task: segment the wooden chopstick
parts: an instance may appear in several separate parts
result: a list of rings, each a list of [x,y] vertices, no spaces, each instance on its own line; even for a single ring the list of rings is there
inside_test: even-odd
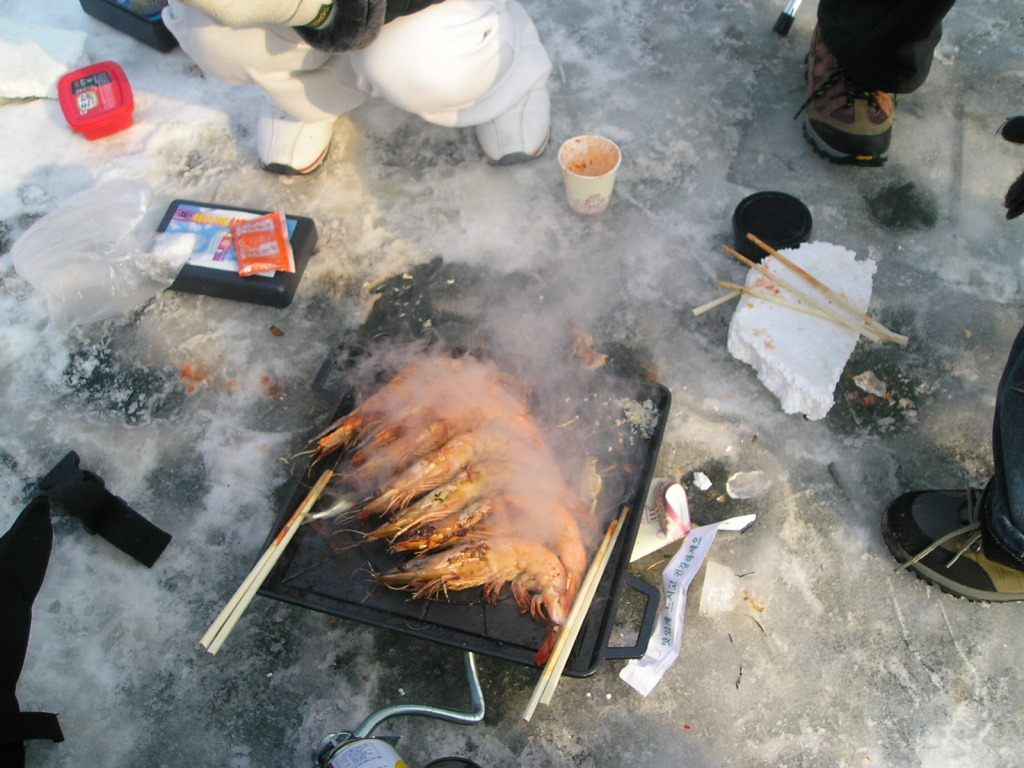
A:
[[[611,525],[595,557],[596,567],[591,568],[581,587],[580,599],[575,600],[573,608],[577,611],[572,622],[566,621],[569,629],[562,638],[561,633],[558,640],[563,642],[563,650],[555,655],[557,660],[539,701],[546,705],[550,703],[568,659],[596,593],[598,585],[605,571],[618,538],[621,533],[629,509],[625,507],[619,518]]]
[[[834,291],[812,275],[760,239],[752,233],[748,233],[747,238],[758,246],[768,254],[774,257],[824,293],[830,299],[865,322],[881,337],[898,344],[905,345],[909,342],[908,338],[889,329],[854,305],[843,295]]]
[[[203,647],[211,654],[216,654],[252,600],[304,520],[323,492],[334,473],[330,470],[325,470],[311,490],[268,547],[210,627],[199,643]]]
[[[843,317],[835,309],[794,286],[760,264],[754,262],[728,246],[722,246],[725,251],[749,267],[757,271],[777,285],[789,291],[810,305],[825,313],[838,318]]]
[[[764,291],[723,281],[718,281],[719,286],[756,298],[833,322],[858,333],[873,341],[880,341],[882,338],[864,323],[858,323],[852,319],[848,320],[834,313],[825,313],[812,306],[789,301],[769,291]]]
[[[734,290],[729,293],[692,309],[692,313],[694,316],[698,316],[741,295],[742,291]]]
[[[619,517],[611,522],[607,531],[586,575],[564,625],[559,632],[555,645],[523,714],[523,719],[529,722],[539,702],[549,704],[594,596],[629,511],[629,507],[624,507]]]

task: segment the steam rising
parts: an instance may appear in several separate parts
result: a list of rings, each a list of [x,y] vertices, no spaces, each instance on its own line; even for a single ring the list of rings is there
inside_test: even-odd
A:
[[[537,532],[540,539],[551,540],[559,523],[553,504],[566,505],[580,522],[587,545],[592,546],[603,527],[615,516],[614,498],[595,503],[605,475],[629,472],[659,415],[649,400],[635,399],[636,382],[586,371],[567,355],[558,365],[541,357],[509,356],[499,362],[489,357],[461,353],[452,358],[450,348],[432,339],[409,342],[379,342],[353,362],[348,376],[353,385],[355,413],[367,421],[365,434],[339,471],[351,491],[390,494],[394,480],[407,470],[396,493],[405,494],[410,464],[435,462],[429,469],[449,479],[470,464],[488,478],[480,480],[487,494],[516,496],[515,510],[504,517],[517,516],[523,529]],[[440,483],[419,490],[419,496]],[[387,511],[373,506],[372,513]]]
[[[464,536],[474,538],[497,534],[530,539],[549,547],[558,554],[568,573],[570,592],[580,582],[588,561],[579,526],[590,512],[563,478],[560,468],[529,413],[526,388],[518,380],[501,371],[494,362],[473,357],[425,356],[406,365],[382,387],[341,420],[336,429],[358,431],[357,450],[348,457],[339,473],[344,482],[361,494],[377,485],[380,493],[361,508],[360,517],[383,517],[386,521],[370,534],[372,538],[387,538],[394,543],[423,542],[418,549],[432,549],[455,543]],[[452,528],[475,510],[480,520]]]

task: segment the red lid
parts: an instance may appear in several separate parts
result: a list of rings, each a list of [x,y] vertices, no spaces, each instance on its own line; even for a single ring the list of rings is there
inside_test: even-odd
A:
[[[82,133],[88,140],[95,140],[125,129],[132,125],[132,114],[134,110],[134,100],[129,82],[121,66],[112,61],[105,61],[68,73],[61,78],[58,84],[59,101],[65,117],[73,130]]]

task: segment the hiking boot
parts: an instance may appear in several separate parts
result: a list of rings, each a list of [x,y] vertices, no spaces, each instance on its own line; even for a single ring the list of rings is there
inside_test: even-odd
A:
[[[476,134],[481,147],[489,162],[494,165],[511,165],[529,161],[541,156],[548,142],[550,119],[550,96],[546,84],[531,90],[509,110],[493,120],[476,127]]]
[[[868,89],[858,83],[846,73],[824,44],[819,31],[815,28],[807,63],[808,97],[795,117],[803,112],[805,116],[803,128],[804,135],[818,153],[833,163],[880,167],[886,161],[891,135],[895,102],[893,94]]]
[[[1024,600],[1024,571],[1009,565],[1010,555],[998,551],[999,545],[985,537],[984,547],[980,518],[986,495],[980,490],[962,491],[917,491],[904,494],[890,503],[882,518],[882,535],[889,549],[900,565],[896,570],[911,569],[920,578],[948,593],[978,601],[998,602]],[[997,562],[994,557],[1006,562]]]
[[[266,101],[261,106],[257,129],[258,153],[261,167],[268,172],[286,175],[307,175],[318,169],[326,158],[330,144],[336,119],[332,118],[310,123],[298,121]]]

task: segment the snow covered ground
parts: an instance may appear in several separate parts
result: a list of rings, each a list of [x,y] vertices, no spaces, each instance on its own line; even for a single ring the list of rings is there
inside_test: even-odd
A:
[[[886,501],[906,489],[981,484],[991,469],[989,430],[995,383],[1023,318],[1021,221],[1005,222],[1000,200],[1024,165],[1024,151],[996,134],[1004,118],[1024,112],[1024,27],[1014,0],[978,0],[953,9],[927,85],[899,102],[891,160],[882,170],[832,167],[811,153],[793,116],[803,99],[803,63],[816,9],[808,1],[785,39],[771,30],[783,2],[526,2],[554,61],[552,146],[538,162],[499,170],[482,163],[472,132],[434,127],[375,101],[338,122],[328,166],[312,179],[288,180],[259,171],[255,155],[256,92],[209,82],[182,52],[158,53],[86,15],[75,0],[0,0],[0,461],[0,530],[7,530],[41,477],[70,449],[116,493],[175,538],[152,570],[142,568],[70,520],[57,518],[53,556],[35,608],[31,643],[18,691],[23,709],[59,711],[66,742],[29,744],[32,766],[299,766],[324,734],[349,729],[383,706],[404,701],[468,708],[459,652],[263,598],[256,599],[219,655],[210,657],[195,644],[250,567],[291,483],[288,462],[328,415],[309,385],[332,346],[363,321],[373,301],[367,286],[431,260],[540,276],[550,296],[548,311],[518,321],[534,339],[579,323],[602,349],[629,349],[673,397],[657,475],[684,479],[698,521],[755,511],[758,522],[744,534],[720,534],[704,576],[734,601],[700,603],[703,577],[691,591],[682,657],[646,699],[618,679],[621,661],[607,661],[589,678],[567,679],[529,724],[519,719],[538,675],[530,668],[478,658],[487,708],[485,723],[469,727],[416,718],[391,721],[380,733],[400,733],[399,751],[413,767],[445,754],[463,754],[486,766],[1001,766],[1020,766],[1024,652],[1018,638],[1024,607],[975,604],[944,595],[894,568],[877,528]],[[153,189],[155,218],[177,197],[308,215],[316,221],[321,239],[290,308],[276,309],[164,291],[140,309],[65,332],[48,329],[46,304],[12,267],[11,247],[33,222],[75,193],[116,178],[142,180]],[[726,256],[732,208],[746,195],[767,188],[796,194],[812,208],[815,239],[839,244],[877,262],[871,312],[912,340],[907,347],[861,341],[853,352],[829,415],[819,422],[785,414],[752,372],[725,350],[731,306],[694,317],[689,310],[721,294],[717,279],[742,282],[745,269]],[[135,126],[94,143],[70,132],[53,89],[60,72],[109,58],[124,66],[136,95]],[[580,219],[567,210],[554,150],[566,138],[591,131],[613,138],[625,154],[609,212]],[[771,480],[755,499],[730,499],[725,482],[733,473],[758,471]],[[656,583],[671,548],[637,562],[633,571]],[[628,643],[639,610],[627,596],[614,640]],[[886,385],[884,398],[857,388],[868,371]],[[694,471],[712,479],[707,491],[692,484]]]

